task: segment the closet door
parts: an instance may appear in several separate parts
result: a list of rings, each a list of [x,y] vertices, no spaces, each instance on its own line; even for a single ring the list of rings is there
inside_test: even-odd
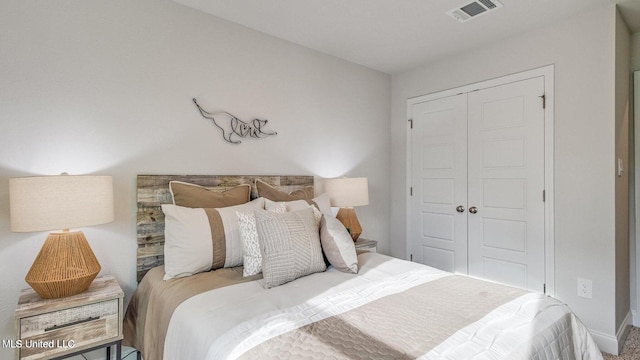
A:
[[[539,77],[469,93],[468,100],[468,233],[469,275],[491,280],[537,291],[543,292],[545,263],[544,250],[544,113],[542,95],[544,91],[544,77]]]
[[[411,105],[410,109],[413,120],[413,128],[411,132],[411,145],[412,191],[410,212],[409,249],[414,261],[452,272],[467,273],[467,215],[466,211],[467,191],[467,96],[463,94]]]

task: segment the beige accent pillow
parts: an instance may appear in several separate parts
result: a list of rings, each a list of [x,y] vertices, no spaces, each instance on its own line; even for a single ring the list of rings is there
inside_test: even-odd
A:
[[[264,199],[259,198],[245,204],[221,208],[190,208],[167,204],[162,205],[162,209],[165,214],[165,245],[164,250],[165,272],[165,280],[170,278],[188,276],[200,272],[218,268],[239,266],[243,264],[243,248],[239,228],[237,212],[251,213],[256,209],[264,209]]]
[[[306,209],[280,214],[273,213],[263,210],[255,210],[256,225],[262,258],[263,286],[267,288],[275,287],[313,273],[321,272],[326,269],[321,248],[318,228],[313,211],[310,207]]]
[[[311,200],[314,196],[314,191],[313,187],[308,187],[302,190],[297,190],[290,193],[287,193],[277,189],[263,181],[259,179],[256,179],[255,183],[258,194],[259,197],[263,197],[270,200],[278,202],[283,201],[306,200]]]
[[[251,186],[248,184],[239,185],[230,189],[220,192],[216,191],[194,184],[177,181],[170,181],[169,186],[174,205],[193,208],[219,208],[243,204],[250,201],[251,190]]]
[[[330,264],[340,271],[350,273],[358,273],[358,260],[354,243],[350,235],[342,223],[332,216],[327,217],[326,215],[322,217],[320,225],[320,236],[322,248],[325,255]]]

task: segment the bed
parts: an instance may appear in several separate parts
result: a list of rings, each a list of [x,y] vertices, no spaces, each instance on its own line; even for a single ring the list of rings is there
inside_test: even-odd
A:
[[[138,176],[138,267],[140,283],[128,307],[124,327],[124,343],[141,351],[144,360],[169,359],[457,359],[603,359],[601,354],[585,327],[566,305],[545,295],[441,271],[424,265],[369,252],[357,253],[357,272],[344,271],[341,265],[330,264],[324,269],[272,286],[267,286],[273,278],[271,267],[263,268],[264,273],[245,276],[243,266],[230,266],[165,280],[169,272],[164,265],[164,218],[159,206],[172,201],[167,182],[177,180],[201,185],[217,191],[224,191],[240,184],[251,184],[251,198],[257,197],[256,179],[262,179],[277,191],[292,193],[313,187],[313,177],[305,176],[211,176],[189,177],[163,176]],[[265,212],[264,216],[285,217],[290,215],[272,215]],[[271,255],[265,251],[265,263]],[[256,222],[261,221],[256,210]],[[323,212],[322,221],[329,215]],[[300,210],[286,213],[304,213]]]

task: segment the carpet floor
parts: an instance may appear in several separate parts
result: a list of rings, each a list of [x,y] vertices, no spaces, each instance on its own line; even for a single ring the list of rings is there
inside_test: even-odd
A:
[[[636,327],[632,327],[628,336],[625,342],[622,352],[619,356],[616,356],[604,353],[603,354],[605,360],[627,360],[640,359],[640,329]]]

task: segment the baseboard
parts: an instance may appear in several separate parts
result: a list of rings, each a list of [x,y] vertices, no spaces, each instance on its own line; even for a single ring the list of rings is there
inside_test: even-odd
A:
[[[614,355],[619,355],[621,352],[624,345],[626,339],[629,333],[632,323],[632,316],[630,311],[623,321],[616,334],[616,336],[606,334],[593,330],[589,330],[596,343],[601,351]]]
[[[640,327],[640,318],[636,310],[632,310],[631,312],[632,316],[633,322],[632,321],[633,326],[638,327]]]
[[[618,354],[622,353],[622,349],[631,329],[632,325],[632,315],[630,311],[626,316],[618,330],[616,334],[617,339],[618,343]]]

